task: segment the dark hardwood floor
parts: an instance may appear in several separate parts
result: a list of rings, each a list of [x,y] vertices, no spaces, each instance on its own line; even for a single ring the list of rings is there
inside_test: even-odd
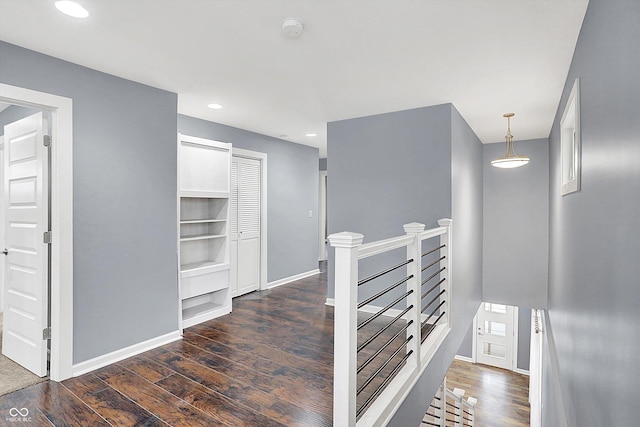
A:
[[[21,426],[224,426],[332,426],[333,308],[326,306],[326,277],[324,273],[285,286],[235,299],[230,315],[186,329],[183,339],[81,376],[60,383],[46,382],[0,397],[0,425]],[[10,416],[10,408],[28,408],[28,417],[18,421]]]
[[[234,300],[232,314],[186,329],[183,339],[61,383],[48,381],[0,397],[0,426],[260,426],[332,426],[333,348],[333,308],[325,305],[326,293],[326,273],[319,274],[272,290],[250,294]],[[359,395],[358,406],[364,401],[394,366],[394,361]],[[396,331],[392,328],[359,356],[359,364]],[[360,385],[380,364],[376,360],[357,377]],[[12,417],[12,408],[29,410],[27,417]],[[375,330],[383,320],[377,320],[362,331]],[[382,355],[388,354],[399,346],[394,342]],[[369,317],[368,313],[362,313],[361,319]]]

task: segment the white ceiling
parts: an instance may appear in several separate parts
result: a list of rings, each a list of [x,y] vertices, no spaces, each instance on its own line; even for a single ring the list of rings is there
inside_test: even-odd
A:
[[[89,18],[80,20],[60,14],[53,6],[54,0],[1,0],[0,5],[0,39],[108,73],[178,93],[178,112],[320,148],[321,157],[326,157],[326,123],[337,120],[452,102],[484,143],[503,141],[506,128],[502,113],[516,111],[511,127],[516,140],[547,137],[556,111],[588,0],[157,0],[77,0],[91,12]],[[287,18],[297,18],[306,26],[301,38],[289,39],[280,33],[281,22]],[[209,110],[206,105],[213,102],[223,104],[223,110]],[[317,137],[305,137],[308,132],[318,133]]]

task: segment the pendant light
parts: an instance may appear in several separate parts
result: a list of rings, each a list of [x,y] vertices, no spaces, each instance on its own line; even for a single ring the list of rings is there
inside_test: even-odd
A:
[[[530,159],[526,156],[521,156],[516,154],[513,148],[513,137],[510,130],[510,118],[516,114],[514,113],[505,113],[503,117],[507,118],[508,124],[508,128],[507,133],[505,137],[506,141],[506,152],[504,156],[500,158],[495,159],[491,161],[492,166],[503,168],[514,168],[518,167],[523,166],[529,163]]]

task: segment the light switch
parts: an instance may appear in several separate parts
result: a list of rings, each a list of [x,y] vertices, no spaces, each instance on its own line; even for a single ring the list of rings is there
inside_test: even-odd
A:
[[[313,216],[313,211],[311,210],[309,210],[308,215],[309,218],[312,218]]]

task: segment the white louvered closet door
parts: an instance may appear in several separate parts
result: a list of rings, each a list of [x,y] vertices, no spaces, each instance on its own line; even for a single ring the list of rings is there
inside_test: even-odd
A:
[[[259,160],[237,157],[233,157],[231,175],[232,194],[230,214],[230,221],[232,241],[231,246],[232,277],[231,282],[232,296],[238,296],[259,289],[260,265],[261,189],[261,165]]]

